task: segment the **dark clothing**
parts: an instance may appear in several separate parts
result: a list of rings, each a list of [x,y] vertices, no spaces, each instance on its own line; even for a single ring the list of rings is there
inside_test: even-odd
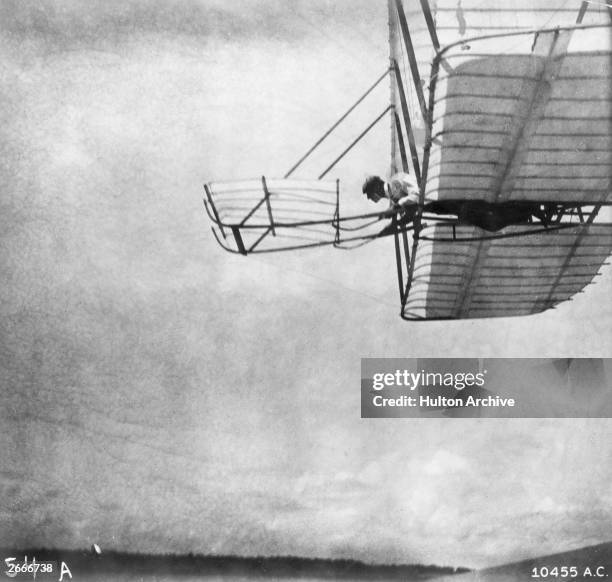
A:
[[[533,217],[538,218],[546,227],[547,221],[547,216],[539,203],[524,201],[509,201],[497,203],[493,203],[481,200],[445,200],[426,203],[423,208],[423,212],[441,215],[456,215],[458,225],[472,225],[491,232],[498,231],[508,226],[527,222]],[[411,205],[401,209],[396,225],[403,226],[413,221],[417,211],[417,205]],[[380,235],[387,234],[395,230],[391,224],[381,231]]]
[[[545,222],[544,214],[538,203],[526,201],[511,201],[495,203],[479,200],[450,200],[430,202],[424,205],[424,211],[442,215],[457,215],[458,224],[466,224],[476,226],[488,231],[497,231],[507,226],[527,222],[533,216]]]

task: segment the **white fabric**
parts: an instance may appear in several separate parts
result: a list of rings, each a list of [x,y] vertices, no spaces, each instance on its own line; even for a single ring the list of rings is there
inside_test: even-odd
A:
[[[417,204],[419,201],[419,189],[414,177],[404,172],[400,172],[393,175],[387,184],[386,193],[392,204],[401,206],[413,204]]]

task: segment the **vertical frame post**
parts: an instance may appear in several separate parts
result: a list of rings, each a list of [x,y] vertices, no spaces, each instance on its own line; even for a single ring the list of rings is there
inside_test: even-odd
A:
[[[273,236],[276,236],[274,225],[270,200],[270,194],[267,185],[266,181],[265,176],[262,176],[262,182],[267,210],[270,222],[270,226]]]
[[[420,163],[409,112],[406,96],[404,91],[402,78],[397,61],[394,61],[394,71],[399,94],[402,112],[407,133],[415,177],[420,188],[421,184],[421,176]]]
[[[207,198],[218,226],[225,240],[226,235],[222,224],[212,198],[212,194],[209,189],[208,184],[204,184],[204,187]]]
[[[404,284],[402,266],[402,258],[400,249],[399,236],[397,230],[397,217],[395,214],[392,219],[392,223],[394,230],[394,237],[396,260],[397,271],[398,281],[400,300],[402,307],[402,311],[404,304]]]
[[[427,121],[427,109],[419,72],[417,63],[414,51],[405,14],[403,7],[402,0],[395,0],[396,7],[403,39],[405,44],[416,94],[418,99],[422,115],[424,120]]]

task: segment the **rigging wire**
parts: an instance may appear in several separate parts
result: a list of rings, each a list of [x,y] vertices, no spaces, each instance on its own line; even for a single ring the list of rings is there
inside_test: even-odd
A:
[[[385,71],[361,96],[313,145],[291,168],[284,176],[285,179],[290,177],[293,173],[310,155],[357,107],[386,77],[389,73],[390,69],[388,67]],[[321,179],[322,175],[318,178]]]
[[[346,154],[374,127],[393,107],[390,104],[375,120],[371,122],[365,130],[361,132],[359,136],[331,163],[318,177],[318,179],[322,179],[337,163],[343,159]]]
[[[388,73],[388,68],[381,77],[360,99],[304,154],[284,176],[287,179],[318,146],[353,110],[380,82]],[[331,36],[325,32],[320,27],[313,24],[313,22],[298,11],[294,14],[315,31],[320,35],[332,41],[335,46],[339,46],[346,54],[350,54],[352,60],[359,64],[359,68],[363,69],[363,63],[355,60],[353,51],[348,50],[345,45],[338,43],[338,39]],[[359,32],[358,34],[361,42],[366,41],[368,43],[367,36]],[[345,24],[345,29],[351,28]],[[380,47],[376,47],[377,51],[380,50]]]

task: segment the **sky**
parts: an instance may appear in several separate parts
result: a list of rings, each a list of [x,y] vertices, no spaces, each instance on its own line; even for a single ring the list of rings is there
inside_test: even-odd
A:
[[[201,203],[203,181],[281,175],[387,67],[387,2],[234,0],[99,2],[5,1],[0,5],[1,176],[0,397],[0,545],[113,548],[123,550],[346,557],[378,562],[418,562],[482,567],[610,540],[612,427],[608,419],[570,420],[473,419],[463,420],[360,419],[360,357],[607,357],[612,351],[609,267],[587,291],[553,311],[528,318],[410,324],[400,320],[392,241],[384,240],[352,252],[328,250],[245,258],[225,254],[214,242]],[[389,128],[382,122],[335,170],[349,205],[369,211],[359,192],[364,175],[388,171]],[[299,175],[309,178],[387,105],[388,89],[383,84],[349,125]]]

